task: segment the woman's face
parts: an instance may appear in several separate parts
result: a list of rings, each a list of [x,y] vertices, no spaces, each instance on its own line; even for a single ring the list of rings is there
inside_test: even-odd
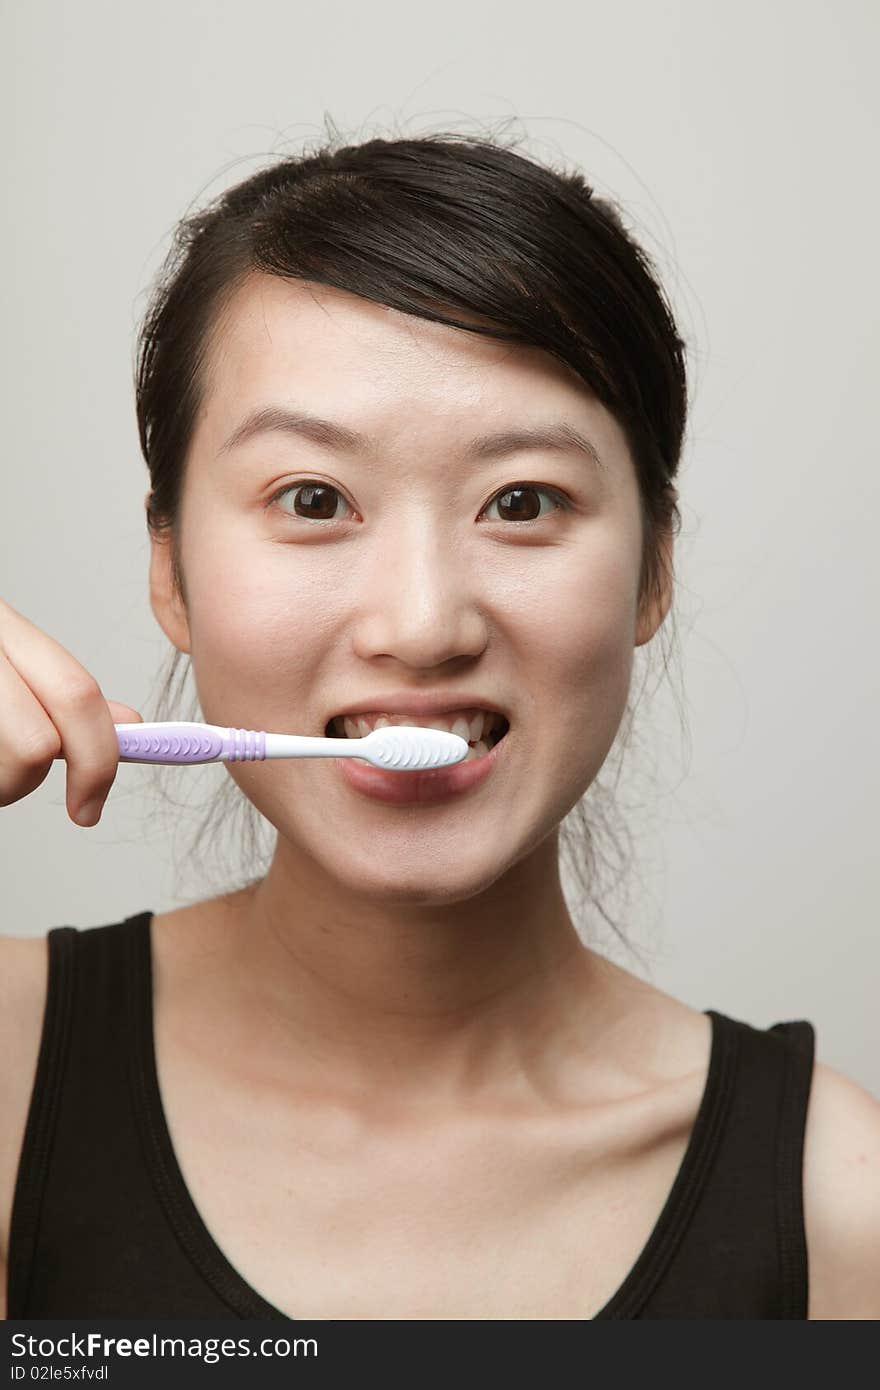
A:
[[[354,789],[343,775],[344,761],[324,758],[226,764],[242,791],[279,832],[277,853],[298,875],[322,873],[359,895],[424,904],[456,901],[482,891],[549,837],[599,773],[625,711],[634,647],[651,638],[668,607],[638,619],[637,590],[642,536],[636,475],[621,429],[578,379],[550,355],[415,318],[336,290],[259,275],[242,287],[220,329],[187,462],[179,530],[187,606],[171,594],[168,545],[154,541],[150,581],[154,611],[170,640],[189,655],[205,721],[223,726],[322,735],[330,717],[366,700],[376,712],[391,692],[431,692],[470,707],[479,695],[503,710],[511,725],[488,778],[437,804],[390,805]],[[269,408],[328,418],[370,439],[360,448],[332,446],[289,428],[262,429],[228,445],[251,413]],[[481,457],[472,446],[477,437],[564,423],[591,440],[602,464],[573,448],[531,447]]]

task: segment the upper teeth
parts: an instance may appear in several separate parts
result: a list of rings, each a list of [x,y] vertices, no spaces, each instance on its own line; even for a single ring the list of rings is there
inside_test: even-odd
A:
[[[352,716],[337,716],[331,722],[336,733],[351,738],[366,737],[372,730],[392,725],[402,725],[434,728],[453,733],[474,744],[487,737],[491,730],[502,725],[503,717],[494,711],[471,709],[448,712],[443,715],[421,717],[416,715],[375,713]]]

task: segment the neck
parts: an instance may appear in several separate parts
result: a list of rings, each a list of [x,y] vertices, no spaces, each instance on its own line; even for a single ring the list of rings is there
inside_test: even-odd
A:
[[[559,1051],[591,1040],[611,1017],[610,965],[582,945],[569,916],[559,880],[557,840],[553,835],[484,892],[462,902],[430,905],[369,900],[346,892],[336,880],[316,875],[314,865],[277,851],[267,877],[231,901],[229,948],[234,957],[227,1017],[235,1020],[252,1055],[255,1047],[279,1077],[299,1076],[354,1101],[384,1095],[411,1108],[455,1104],[481,1093],[538,1088],[556,1069]]]

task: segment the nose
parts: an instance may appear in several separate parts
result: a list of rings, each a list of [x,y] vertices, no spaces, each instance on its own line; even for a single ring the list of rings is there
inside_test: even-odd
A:
[[[370,559],[368,572],[361,572],[354,629],[354,650],[364,660],[388,657],[413,668],[431,668],[458,658],[479,656],[487,645],[488,633],[478,572],[466,561],[452,538],[443,535],[423,520],[386,538]]]

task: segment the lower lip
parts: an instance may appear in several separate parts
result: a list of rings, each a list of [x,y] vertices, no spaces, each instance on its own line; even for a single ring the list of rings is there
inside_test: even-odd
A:
[[[438,803],[449,800],[485,782],[495,766],[509,738],[509,732],[485,755],[446,768],[420,772],[392,772],[379,769],[361,760],[349,757],[338,759],[336,764],[343,779],[352,789],[375,800],[398,805]]]

